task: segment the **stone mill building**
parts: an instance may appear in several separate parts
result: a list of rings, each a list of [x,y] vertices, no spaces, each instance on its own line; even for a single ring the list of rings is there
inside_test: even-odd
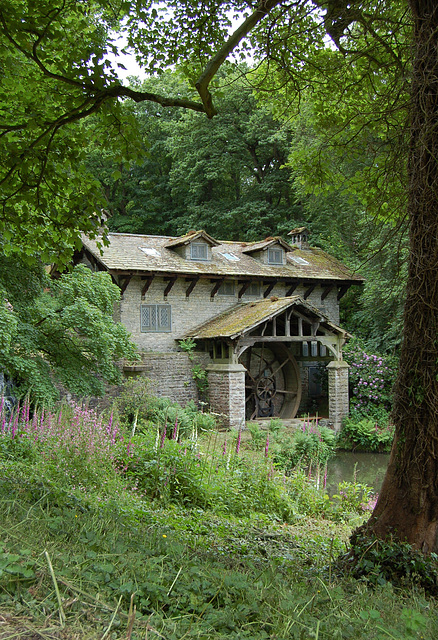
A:
[[[316,373],[322,362],[328,369],[328,417],[337,428],[348,409],[348,366],[342,359],[342,347],[349,334],[339,326],[339,301],[351,285],[362,284],[362,279],[324,251],[309,245],[306,228],[292,230],[289,243],[278,237],[269,237],[257,242],[239,242],[219,241],[203,231],[192,231],[180,237],[172,237],[109,233],[109,245],[100,250],[95,241],[84,239],[82,249],[76,256],[76,261],[86,263],[92,270],[106,270],[121,289],[121,299],[116,319],[125,324],[141,354],[141,362],[124,367],[126,375],[143,375],[152,381],[156,395],[168,396],[182,404],[199,397],[192,373],[193,363],[181,346],[181,340],[195,342],[195,361],[208,376],[208,399],[212,410],[223,414],[225,426],[239,428],[246,421],[266,417],[294,418],[299,411],[305,411],[318,389]]]

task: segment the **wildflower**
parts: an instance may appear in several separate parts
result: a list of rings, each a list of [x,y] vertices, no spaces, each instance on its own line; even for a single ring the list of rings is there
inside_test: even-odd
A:
[[[165,534],[162,535],[163,538],[167,538],[167,535]]]
[[[158,445],[160,438],[160,433],[158,425],[157,428],[156,437],[154,445],[154,450],[156,453],[158,449]]]
[[[167,427],[167,422],[166,420],[164,427],[161,438],[160,444],[160,448],[163,448],[164,446],[164,442],[166,437]]]
[[[325,490],[327,483],[327,473],[328,471],[327,464],[326,462],[324,470],[323,487]]]
[[[177,440],[178,432],[178,416],[176,416],[175,423],[172,435],[172,440]]]
[[[265,457],[268,457],[269,445],[269,430],[267,433],[267,436],[265,448]]]
[[[236,454],[238,454],[240,449],[241,439],[241,428],[239,428],[238,436],[236,446]]]

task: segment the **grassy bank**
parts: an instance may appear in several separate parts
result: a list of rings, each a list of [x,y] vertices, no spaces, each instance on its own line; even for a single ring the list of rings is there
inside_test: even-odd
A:
[[[354,497],[330,500],[302,471],[286,476],[277,469],[265,447],[258,453],[234,439],[213,431],[196,438],[188,427],[185,436],[177,439],[178,421],[168,421],[166,431],[149,427],[134,435],[109,416],[104,420],[86,411],[64,410],[64,414],[31,417],[22,412],[13,432],[13,422],[0,436],[0,638],[95,638],[164,640],[246,638],[262,639],[411,638],[435,638],[438,634],[437,600],[418,585],[414,571],[405,581],[387,582],[378,568],[379,551],[367,577],[355,578],[337,560],[346,552],[350,530],[367,516]]]

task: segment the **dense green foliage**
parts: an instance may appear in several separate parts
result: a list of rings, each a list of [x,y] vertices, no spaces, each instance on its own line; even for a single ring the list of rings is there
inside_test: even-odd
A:
[[[132,401],[140,396],[128,389],[118,410],[130,428],[118,426],[114,415],[100,416],[86,408],[64,405],[61,412],[30,414],[28,405],[23,406],[6,428],[0,419],[0,504],[2,512],[0,554],[0,598],[3,630],[20,623],[19,615],[33,616],[32,627],[47,636],[45,621],[49,616],[51,633],[59,626],[64,638],[96,638],[109,633],[135,640],[157,633],[169,640],[204,638],[223,640],[230,638],[265,640],[274,637],[300,640],[304,637],[380,639],[383,633],[394,638],[434,637],[438,631],[435,601],[410,585],[417,584],[430,591],[436,574],[435,559],[427,562],[411,555],[407,547],[390,551],[375,545],[362,554],[362,581],[350,579],[348,562],[337,568],[336,560],[344,550],[351,523],[363,520],[367,487],[344,482],[331,500],[301,471],[285,479],[272,468],[269,456],[255,456],[238,437],[223,447],[223,434],[209,433],[206,439],[176,441],[173,428],[164,432],[161,420],[132,439],[130,426]],[[143,407],[152,401],[143,396]],[[401,588],[393,590],[393,579]]]
[[[212,121],[194,112],[183,113],[142,103],[129,110],[138,123],[144,152],[141,162],[120,165],[115,157],[92,149],[88,161],[90,168],[101,183],[110,215],[109,228],[114,231],[178,235],[192,228],[204,228],[218,238],[249,240],[286,232],[301,218],[302,210],[294,194],[292,172],[285,165],[291,140],[291,127],[274,120],[269,107],[257,106],[252,87],[242,78],[229,70],[221,74],[221,92],[218,101],[219,113]],[[181,85],[181,73],[174,72],[162,75],[159,85],[169,93],[178,93]],[[157,85],[157,81],[149,80],[136,87],[146,91]]]
[[[78,266],[72,272],[63,274],[56,280],[51,280],[41,265],[28,266],[18,258],[7,258],[0,255],[0,343],[2,347],[0,355],[0,370],[8,374],[14,381],[16,394],[23,396],[29,393],[35,403],[50,405],[59,397],[57,385],[61,384],[66,390],[81,396],[102,394],[105,382],[115,383],[120,379],[120,371],[115,362],[123,357],[135,358],[135,348],[125,328],[113,321],[113,306],[119,298],[119,289],[112,283],[109,275],[104,273],[93,273],[84,266]]]
[[[383,419],[379,424],[378,420],[373,416],[366,417],[363,413],[352,412],[343,422],[341,432],[338,439],[337,444],[339,448],[350,450],[385,452],[390,451],[392,445],[394,434],[394,428],[389,422],[388,414],[384,414]]]

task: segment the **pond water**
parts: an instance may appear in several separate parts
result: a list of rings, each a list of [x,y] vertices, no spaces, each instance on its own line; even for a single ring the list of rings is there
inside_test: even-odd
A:
[[[331,495],[337,491],[338,483],[343,481],[364,483],[372,487],[377,492],[379,492],[386,470],[389,459],[389,454],[373,453],[364,453],[340,452],[328,462],[327,477],[327,491]]]

